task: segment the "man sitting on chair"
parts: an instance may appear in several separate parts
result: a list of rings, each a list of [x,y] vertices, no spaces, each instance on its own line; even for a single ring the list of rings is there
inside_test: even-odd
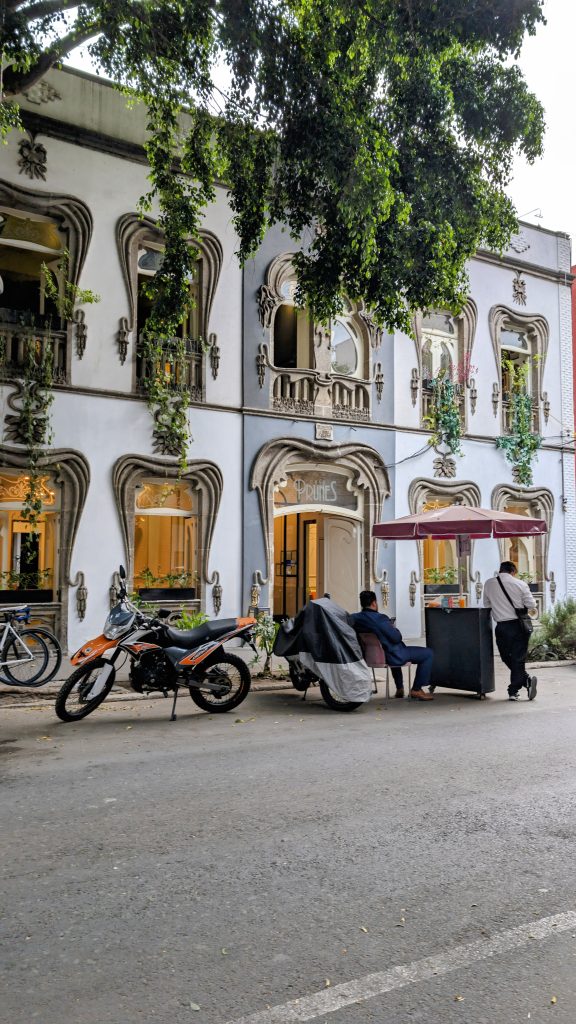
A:
[[[379,613],[376,595],[373,591],[362,591],[359,596],[362,611],[351,616],[356,631],[376,634],[383,648],[396,685],[396,697],[404,697],[402,670],[401,666],[410,662],[416,664],[417,668],[410,694],[411,698],[424,701],[433,700],[432,694],[424,691],[423,687],[428,685],[430,681],[433,656],[432,648],[416,646],[406,646],[403,642],[401,633],[394,625],[392,620],[386,615]]]

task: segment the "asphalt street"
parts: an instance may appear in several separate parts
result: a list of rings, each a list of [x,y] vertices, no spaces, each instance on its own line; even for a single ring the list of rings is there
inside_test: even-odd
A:
[[[541,670],[536,702],[507,703],[501,676],[497,693],[481,703],[465,694],[439,691],[433,704],[377,699],[357,713],[342,716],[289,690],[253,694],[235,713],[208,716],[183,699],[178,722],[170,723],[168,701],[136,700],[105,705],[85,721],[65,726],[49,707],[4,708],[0,715],[2,931],[2,1024],[157,1024],[314,1021],[318,1024],[501,1024],[576,1021],[576,668]]]

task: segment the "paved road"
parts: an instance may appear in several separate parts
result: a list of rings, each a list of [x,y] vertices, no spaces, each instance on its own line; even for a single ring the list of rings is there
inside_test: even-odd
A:
[[[190,703],[176,723],[168,722],[168,702],[146,701],[105,706],[84,723],[61,725],[48,707],[3,711],[0,726],[3,833],[2,862],[2,962],[5,985],[0,1010],[2,1024],[165,1024],[245,1022],[275,1024],[306,1019],[321,1024],[508,1024],[576,1021],[576,669],[543,670],[537,702],[511,705],[501,692],[483,702],[445,692],[431,705],[377,701],[354,715],[336,715],[318,701],[302,703],[293,691],[254,694],[237,713],[219,717],[194,712]]]

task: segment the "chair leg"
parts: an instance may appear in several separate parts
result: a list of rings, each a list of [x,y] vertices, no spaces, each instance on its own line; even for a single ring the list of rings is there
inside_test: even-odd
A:
[[[377,681],[374,667],[372,670],[373,672],[373,687],[372,691],[373,695],[378,693]]]
[[[385,668],[386,674],[385,697],[386,701],[389,701],[390,697],[389,678],[389,668],[387,664]]]
[[[409,662],[407,666],[408,670],[408,684],[407,699],[410,699],[411,692],[412,688],[411,671],[411,665]]]

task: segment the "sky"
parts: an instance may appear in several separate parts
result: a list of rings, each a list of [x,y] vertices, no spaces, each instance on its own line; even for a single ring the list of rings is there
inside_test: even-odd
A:
[[[576,135],[573,110],[576,97],[572,97],[573,70],[576,59],[576,0],[545,0],[544,8],[547,24],[539,27],[537,35],[526,38],[519,61],[529,86],[544,105],[547,128],[544,143],[544,156],[531,165],[519,158],[515,161],[514,174],[508,190],[514,202],[520,218],[534,224],[571,235],[573,259],[576,263],[576,203],[571,193],[575,186],[574,175],[576,168]],[[75,52],[70,61],[73,66],[89,71],[93,70],[88,57],[80,50]]]
[[[521,219],[558,231],[563,231],[572,236],[572,258],[576,263],[576,204],[575,200],[576,140],[573,91],[576,35],[576,0],[546,0],[544,7],[548,25],[540,26],[536,36],[526,38],[519,61],[528,84],[544,105],[547,128],[544,143],[544,156],[532,165],[517,158],[513,178],[509,190]],[[529,212],[534,210],[541,214],[541,218]]]

